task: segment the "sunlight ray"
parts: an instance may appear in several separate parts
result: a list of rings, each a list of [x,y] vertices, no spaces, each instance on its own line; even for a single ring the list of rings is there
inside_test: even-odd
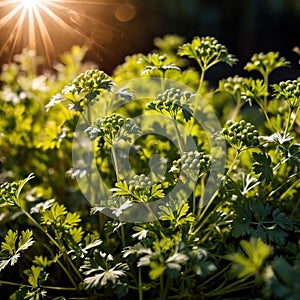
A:
[[[35,15],[38,23],[39,24],[39,28],[42,39],[42,42],[44,46],[46,53],[46,57],[49,64],[50,62],[50,53],[54,52],[54,46],[47,28],[38,9],[36,8],[34,8]]]
[[[99,32],[107,30],[109,32],[120,32],[115,27],[105,21],[105,15],[106,10],[102,10],[102,14],[104,18],[99,18],[99,14],[95,15],[98,6],[105,7],[111,7],[107,9],[112,9],[117,6],[116,2],[107,0],[92,1],[64,0],[2,0],[0,4],[0,34],[2,37],[2,44],[0,47],[0,57],[3,55],[11,57],[22,48],[28,48],[45,55],[49,64],[52,58],[57,54],[57,50],[63,48],[65,45],[74,43],[85,44],[91,47],[96,46],[103,50],[108,51],[103,45],[95,40],[94,32],[96,27]],[[56,43],[59,47],[54,47]],[[68,37],[65,40],[64,36]]]

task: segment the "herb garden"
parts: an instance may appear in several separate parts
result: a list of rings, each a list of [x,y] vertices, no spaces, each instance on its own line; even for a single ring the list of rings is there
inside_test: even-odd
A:
[[[54,65],[52,71],[39,71],[43,59],[30,50],[25,49],[1,69],[0,107],[0,291],[1,299],[270,299],[298,300],[300,296],[300,196],[300,118],[298,113],[300,102],[300,77],[273,84],[269,77],[291,64],[277,52],[255,53],[243,69],[249,73],[247,77],[235,76],[221,79],[215,87],[207,80],[207,73],[217,64],[232,66],[237,63],[237,58],[213,37],[196,37],[190,41],[175,35],[168,35],[154,40],[155,48],[151,53],[128,56],[110,76],[84,60],[87,48],[75,46]],[[122,157],[127,154],[128,162]]]

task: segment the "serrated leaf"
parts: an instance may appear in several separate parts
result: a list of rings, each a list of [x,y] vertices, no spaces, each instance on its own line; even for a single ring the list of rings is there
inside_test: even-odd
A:
[[[251,238],[250,241],[242,240],[240,244],[243,250],[246,255],[240,253],[236,253],[233,258],[233,271],[237,273],[237,277],[240,278],[251,275],[254,275],[259,272],[264,263],[266,258],[271,254],[271,249],[268,245],[261,241],[261,239]]]
[[[184,118],[186,121],[187,122],[193,117],[193,113],[192,115],[193,111],[188,107],[190,106],[183,104],[185,105],[180,106],[182,107],[182,110]]]
[[[9,230],[5,237],[5,241],[1,243],[0,262],[0,271],[1,271],[6,267],[9,265],[13,266],[17,262],[20,257],[20,252],[21,252],[27,249],[31,246],[32,246],[34,242],[32,238],[32,231],[28,230],[24,231],[22,231],[20,236],[18,236],[18,231],[13,232],[12,230]]]
[[[78,225],[81,221],[81,220],[80,216],[76,213],[74,213],[68,212],[61,226],[62,227],[67,228],[71,228]]]
[[[21,234],[20,238],[19,236],[18,248],[17,252],[22,251],[27,249],[31,246],[32,246],[34,242],[32,237],[33,233],[33,232],[28,229],[26,231],[22,231]]]
[[[268,154],[262,153],[258,153],[254,152],[252,155],[253,161],[254,159],[253,170],[255,174],[260,174],[259,179],[261,181],[265,180],[266,184],[270,184],[272,180],[273,176],[273,170],[271,166],[272,162],[271,158]]]
[[[49,209],[43,212],[42,217],[42,224],[51,225],[57,223],[59,223],[64,215],[68,214],[67,213],[66,207],[63,205],[59,205],[58,203],[54,203],[54,205]]]

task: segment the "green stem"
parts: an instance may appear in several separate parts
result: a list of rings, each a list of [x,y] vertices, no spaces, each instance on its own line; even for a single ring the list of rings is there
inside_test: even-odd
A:
[[[202,176],[200,181],[201,187],[201,194],[199,202],[198,213],[197,215],[200,216],[202,208],[203,208],[204,204],[204,197],[205,181],[205,176]],[[193,198],[194,196],[194,191],[193,193]]]
[[[60,243],[58,243],[59,247],[59,249],[62,253],[65,260],[68,261],[69,264],[81,282],[83,279],[83,278],[79,271],[73,263],[69,256],[68,255],[64,245]],[[61,239],[58,234],[56,230],[54,230],[55,235],[57,240],[60,241],[61,241]]]
[[[22,208],[21,208],[23,213],[43,232],[49,239],[64,255],[68,262],[76,273],[79,279],[82,281],[83,279],[80,273],[77,268],[76,268],[66,252],[66,251],[50,234],[46,231],[44,229],[29,213]],[[74,286],[76,288],[77,288],[77,284],[74,281],[72,277],[68,271],[61,263],[58,258],[57,260],[58,264],[60,265],[67,275]]]
[[[62,269],[65,273],[76,290],[78,289],[78,287],[75,281],[72,276],[62,263],[61,263],[59,259],[57,259],[57,262]]]
[[[122,247],[124,248],[126,245],[125,236],[125,232],[124,228],[125,224],[121,226],[121,233]]]
[[[263,74],[265,84],[266,88],[265,88],[264,103],[264,110],[268,109],[267,108],[267,105],[268,91],[269,80],[268,79],[268,72],[265,73],[267,74]]]
[[[138,290],[139,300],[143,300],[143,296],[142,281],[142,275],[141,268],[139,268],[138,273]]]
[[[239,97],[237,100],[237,102],[233,111],[231,115],[230,120],[235,121],[237,117],[237,115],[238,115],[243,104],[243,102],[242,104]]]
[[[176,119],[172,119],[173,123],[175,127],[176,133],[176,137],[178,142],[180,153],[181,154],[183,154],[184,150],[182,137],[181,137],[179,129],[177,123]]]
[[[289,127],[289,130],[292,130],[295,122],[297,118],[298,113],[300,108],[300,104],[297,108],[296,113],[295,111],[295,116],[292,120],[292,121]]]
[[[288,117],[286,125],[284,131],[284,135],[285,135],[287,134],[290,127],[291,117],[292,112],[290,107],[289,105]]]
[[[167,299],[168,292],[169,292],[170,283],[170,279],[168,276],[167,279],[164,290],[162,296],[161,300],[162,299],[163,300]]]
[[[163,295],[164,297],[164,284],[163,275],[161,275],[160,278],[160,300],[164,300]]]
[[[225,178],[229,178],[228,177],[232,171],[236,163],[236,162],[240,155],[242,151],[239,149],[237,149],[235,155],[235,156],[225,176]]]
[[[204,218],[205,215],[211,205],[217,196],[219,191],[217,190],[213,195],[203,210],[198,218],[199,221],[201,221],[203,217],[204,219],[200,224],[195,230],[193,233],[194,234],[195,234],[202,228],[209,218],[210,216],[210,214],[209,214]],[[234,167],[235,164],[241,152],[241,150],[236,150],[236,153],[231,165],[230,166],[224,178],[223,183],[224,184],[229,176]]]
[[[64,287],[56,287],[41,285],[38,286],[41,288],[52,290],[56,290],[69,291],[74,291],[78,290],[76,288]],[[21,283],[7,282],[9,281],[0,280],[0,284],[15,286],[21,287],[25,287],[32,288],[32,286]]]
[[[161,90],[162,94],[165,90],[165,72],[163,71],[160,72],[162,73],[161,80],[161,86],[162,92]]]
[[[199,61],[198,62],[198,63],[201,69],[201,73],[200,77],[199,84],[197,92],[197,94],[200,94],[201,89],[204,81],[205,73],[205,69]]]
[[[205,206],[204,210],[203,210],[198,218],[198,220],[200,220],[201,221],[202,217],[203,218],[211,204],[212,204],[218,194],[218,190],[217,190],[210,199],[206,206]],[[200,224],[193,232],[193,234],[196,234],[203,226],[209,218],[210,216],[210,214],[209,213],[206,217]]]
[[[299,175],[298,174],[294,174],[292,175],[282,184],[274,190],[272,190],[268,196],[269,199],[271,197],[281,189],[295,177]],[[293,187],[298,181],[298,180],[294,182],[288,189],[289,190],[285,190],[285,191],[282,195],[281,193],[280,199],[282,199],[286,192],[288,192],[292,186]]]
[[[117,179],[118,182],[119,174],[119,173],[117,161],[116,153],[114,148],[112,144],[111,146],[111,150],[113,163]]]

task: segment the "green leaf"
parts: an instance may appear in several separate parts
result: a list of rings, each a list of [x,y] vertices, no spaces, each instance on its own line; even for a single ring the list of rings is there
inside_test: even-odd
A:
[[[84,279],[84,284],[86,289],[95,288],[99,288],[107,285],[111,283],[117,286],[122,283],[122,279],[126,279],[126,272],[128,269],[128,265],[123,263],[119,263],[115,264],[113,258],[110,254],[103,253],[101,252],[95,251],[93,258],[87,257],[84,262],[80,269],[82,270],[84,275],[88,275]]]
[[[272,162],[271,158],[268,154],[262,153],[257,153],[255,151],[252,155],[253,161],[254,159],[253,170],[255,174],[260,174],[259,179],[259,181],[261,181],[265,180],[266,184],[270,184],[272,180],[273,176],[273,170],[271,166]]]
[[[18,236],[18,231],[13,232],[12,229],[8,231],[5,237],[5,242],[4,240],[1,244],[0,263],[0,271],[1,271],[10,264],[12,266],[16,264],[16,263],[20,257],[20,252],[21,252],[27,249],[31,246],[32,246],[34,242],[32,236],[33,233],[29,229],[25,231],[22,231],[20,236]]]
[[[266,286],[265,290],[267,294],[268,298],[272,298],[272,296],[277,299],[297,300],[299,298],[300,288],[300,261],[296,260],[294,264],[290,265],[285,258],[281,257],[277,257],[271,264],[271,269],[266,275]]]
[[[265,204],[256,201],[251,203],[239,203],[234,206],[236,214],[236,219],[235,217],[232,223],[232,236],[237,237],[245,236],[249,235],[253,237],[260,238],[266,242],[274,242],[280,245],[284,244],[288,235],[288,231],[293,230],[293,221],[277,208],[275,209],[269,204]]]
[[[26,183],[34,177],[33,173],[30,173],[28,177],[23,180],[17,181],[19,182],[14,182],[10,183],[6,182],[0,185],[0,206],[16,206],[20,207],[20,202],[19,197],[22,190]]]
[[[46,280],[47,276],[43,270],[43,268],[39,266],[32,266],[31,269],[23,271],[29,277],[28,280],[29,284],[33,287],[37,287]]]
[[[46,210],[42,213],[42,224],[50,225],[58,223],[56,224],[59,224],[60,223],[62,219],[67,213],[66,207],[63,205],[59,205],[58,203],[54,203],[54,204],[50,209]]]
[[[149,277],[153,280],[155,280],[162,276],[166,268],[165,266],[160,264],[159,262],[155,261],[151,261],[150,264],[151,269],[149,273]]]
[[[74,228],[72,227],[79,225],[77,224],[81,222],[81,220],[80,216],[76,213],[74,213],[68,212],[63,221],[61,227],[63,227],[67,229],[70,228]]]
[[[271,249],[268,245],[261,241],[261,239],[251,238],[250,241],[242,240],[240,243],[241,247],[246,255],[240,253],[236,253],[233,257],[233,265],[232,267],[234,272],[237,273],[237,277],[240,278],[245,277],[251,275],[256,275],[261,269],[266,259],[271,253]]]
[[[26,231],[22,231],[21,234],[20,238],[19,236],[18,247],[18,252],[21,251],[28,249],[34,242],[32,237],[33,233],[33,232],[28,229]]]

